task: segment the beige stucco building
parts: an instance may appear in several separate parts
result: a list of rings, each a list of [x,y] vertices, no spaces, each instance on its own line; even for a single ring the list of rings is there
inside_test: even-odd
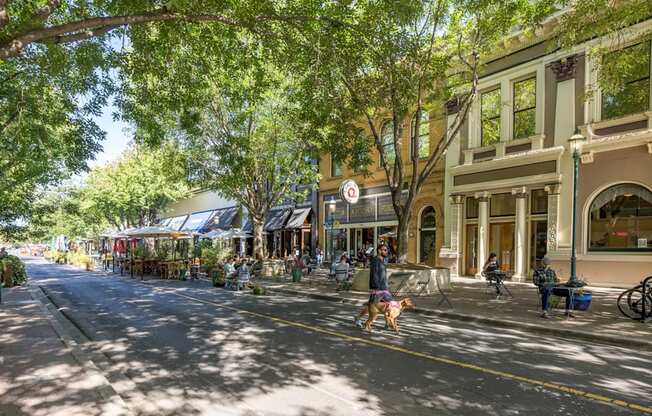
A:
[[[591,283],[629,286],[652,274],[652,126],[650,68],[651,44],[636,40],[636,31],[652,24],[647,20],[630,31],[620,48],[629,47],[641,54],[640,64],[622,92],[603,94],[597,86],[596,63],[589,52],[599,38],[568,51],[551,51],[545,39],[546,30],[557,24],[553,18],[548,21],[537,39],[527,39],[517,34],[509,40],[507,53],[489,62],[480,80],[479,93],[465,125],[447,153],[445,172],[445,227],[440,262],[452,268],[453,275],[481,277],[479,273],[490,252],[496,253],[503,268],[514,272],[514,280],[527,280],[543,255],[549,256],[562,279],[568,278],[572,244],[573,160],[569,139],[579,131],[585,139],[581,151],[576,215],[577,275]],[[451,123],[457,111],[456,102],[448,104],[448,116]],[[619,48],[610,55],[617,59]]]

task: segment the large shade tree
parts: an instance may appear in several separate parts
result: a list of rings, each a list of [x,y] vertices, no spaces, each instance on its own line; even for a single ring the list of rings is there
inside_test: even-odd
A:
[[[350,20],[345,28],[317,28],[308,35],[312,37],[311,54],[303,54],[297,64],[307,70],[305,89],[314,93],[305,95],[305,107],[314,109],[310,115],[314,123],[333,137],[326,140],[335,159],[347,163],[356,171],[369,170],[370,152],[377,152],[392,198],[392,204],[398,220],[398,262],[405,262],[407,256],[408,228],[412,218],[414,204],[425,183],[438,167],[447,149],[463,124],[477,90],[477,82],[483,60],[490,57],[502,39],[515,27],[533,21],[547,9],[545,5],[519,0],[451,0],[407,1],[359,1],[354,4],[355,18]],[[433,140],[431,147],[420,145],[423,123],[427,123],[431,114],[445,115],[444,102],[455,98],[459,110],[452,124]],[[405,136],[409,137],[409,159],[402,158]]]
[[[93,169],[88,176],[80,193],[81,208],[85,213],[107,223],[114,228],[121,230],[133,227],[152,225],[161,211],[169,204],[189,195],[187,155],[172,146],[164,146],[157,149],[151,149],[140,146],[133,146],[126,151],[120,159],[112,163]]]
[[[74,174],[87,170],[87,161],[100,150],[104,134],[93,121],[93,116],[99,115],[118,84],[120,69],[130,48],[130,38],[137,42],[139,37],[152,40],[159,58],[171,53],[177,38],[202,36],[201,44],[218,46],[241,30],[271,41],[292,24],[305,21],[326,22],[331,21],[319,4],[309,1],[278,2],[271,0],[255,0],[238,2],[183,0],[157,2],[134,0],[86,0],[76,1],[54,0],[0,0],[0,225],[11,224],[16,218],[28,216],[36,196],[35,192],[45,186],[55,184]],[[213,49],[213,57],[237,52],[227,49]],[[178,70],[186,69],[177,62]]]
[[[169,128],[164,140],[181,146],[188,153],[195,182],[205,189],[212,189],[237,202],[247,210],[253,227],[255,255],[262,255],[263,226],[268,212],[274,207],[285,201],[295,201],[304,198],[317,181],[317,169],[310,156],[314,154],[314,143],[301,117],[301,111],[293,97],[297,92],[293,77],[281,72],[272,64],[264,49],[250,39],[241,38],[240,65],[224,68],[219,65],[210,66],[208,71],[191,73],[183,84],[203,85],[201,90],[188,95],[183,101],[165,101],[171,92],[160,86],[179,85],[172,82],[178,75],[177,71],[162,71],[142,77],[138,70],[127,83],[124,105],[138,127],[140,139],[155,145],[162,129]],[[149,98],[162,96],[162,100]]]

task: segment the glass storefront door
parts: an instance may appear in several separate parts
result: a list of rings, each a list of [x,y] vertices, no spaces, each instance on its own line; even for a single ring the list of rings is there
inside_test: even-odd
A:
[[[468,276],[474,276],[477,272],[478,228],[478,224],[466,224],[465,265],[465,274]]]
[[[326,244],[327,250],[325,254],[330,259],[331,253],[334,253],[334,258],[336,262],[338,260],[342,253],[346,252],[347,248],[347,229],[333,229],[332,239],[331,236],[330,229],[327,229],[326,234]]]
[[[500,266],[503,271],[514,271],[514,251],[515,229],[515,222],[502,222],[500,223],[494,223],[490,224],[489,246],[489,252],[497,255]]]
[[[351,240],[350,245],[351,255],[356,256],[359,251],[361,250],[368,254],[373,254],[374,250],[374,232],[375,228],[371,227],[369,228],[358,228],[350,230],[350,236]]]

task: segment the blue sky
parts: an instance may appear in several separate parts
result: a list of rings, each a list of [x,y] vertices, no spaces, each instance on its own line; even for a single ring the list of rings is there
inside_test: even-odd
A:
[[[107,133],[106,139],[101,143],[104,150],[96,155],[96,160],[89,162],[90,166],[95,166],[104,164],[117,159],[126,148],[133,134],[129,130],[129,125],[120,121],[114,121],[112,115],[115,109],[112,105],[105,107],[101,117],[95,117],[94,119],[101,129]]]

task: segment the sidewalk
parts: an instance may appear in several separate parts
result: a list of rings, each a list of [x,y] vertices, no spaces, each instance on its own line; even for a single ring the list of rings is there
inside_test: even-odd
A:
[[[43,300],[43,295],[39,288],[26,286],[7,289],[3,289],[0,311],[0,402],[0,415],[61,416],[123,415],[128,414],[125,405],[106,380],[87,358],[55,315],[58,311],[48,309]]]
[[[454,308],[450,308],[446,303],[437,308],[441,296],[413,298],[417,307],[414,312],[426,315],[433,315],[501,327],[517,328],[544,334],[582,339],[639,349],[652,350],[652,323],[645,324],[624,317],[617,308],[616,301],[623,289],[595,287],[586,287],[593,295],[592,304],[587,312],[574,311],[575,319],[567,319],[564,315],[562,298],[560,309],[555,309],[549,320],[541,318],[537,289],[530,283],[506,282],[507,286],[514,296],[513,298],[504,296],[497,300],[484,281],[466,278],[457,278],[452,280],[452,289],[445,291]],[[281,282],[273,280],[260,281],[268,290],[327,300],[357,304],[363,304],[369,295],[365,292],[336,292],[334,283],[328,281],[325,273],[320,270],[312,279],[306,279],[300,283],[292,283],[289,279]]]

